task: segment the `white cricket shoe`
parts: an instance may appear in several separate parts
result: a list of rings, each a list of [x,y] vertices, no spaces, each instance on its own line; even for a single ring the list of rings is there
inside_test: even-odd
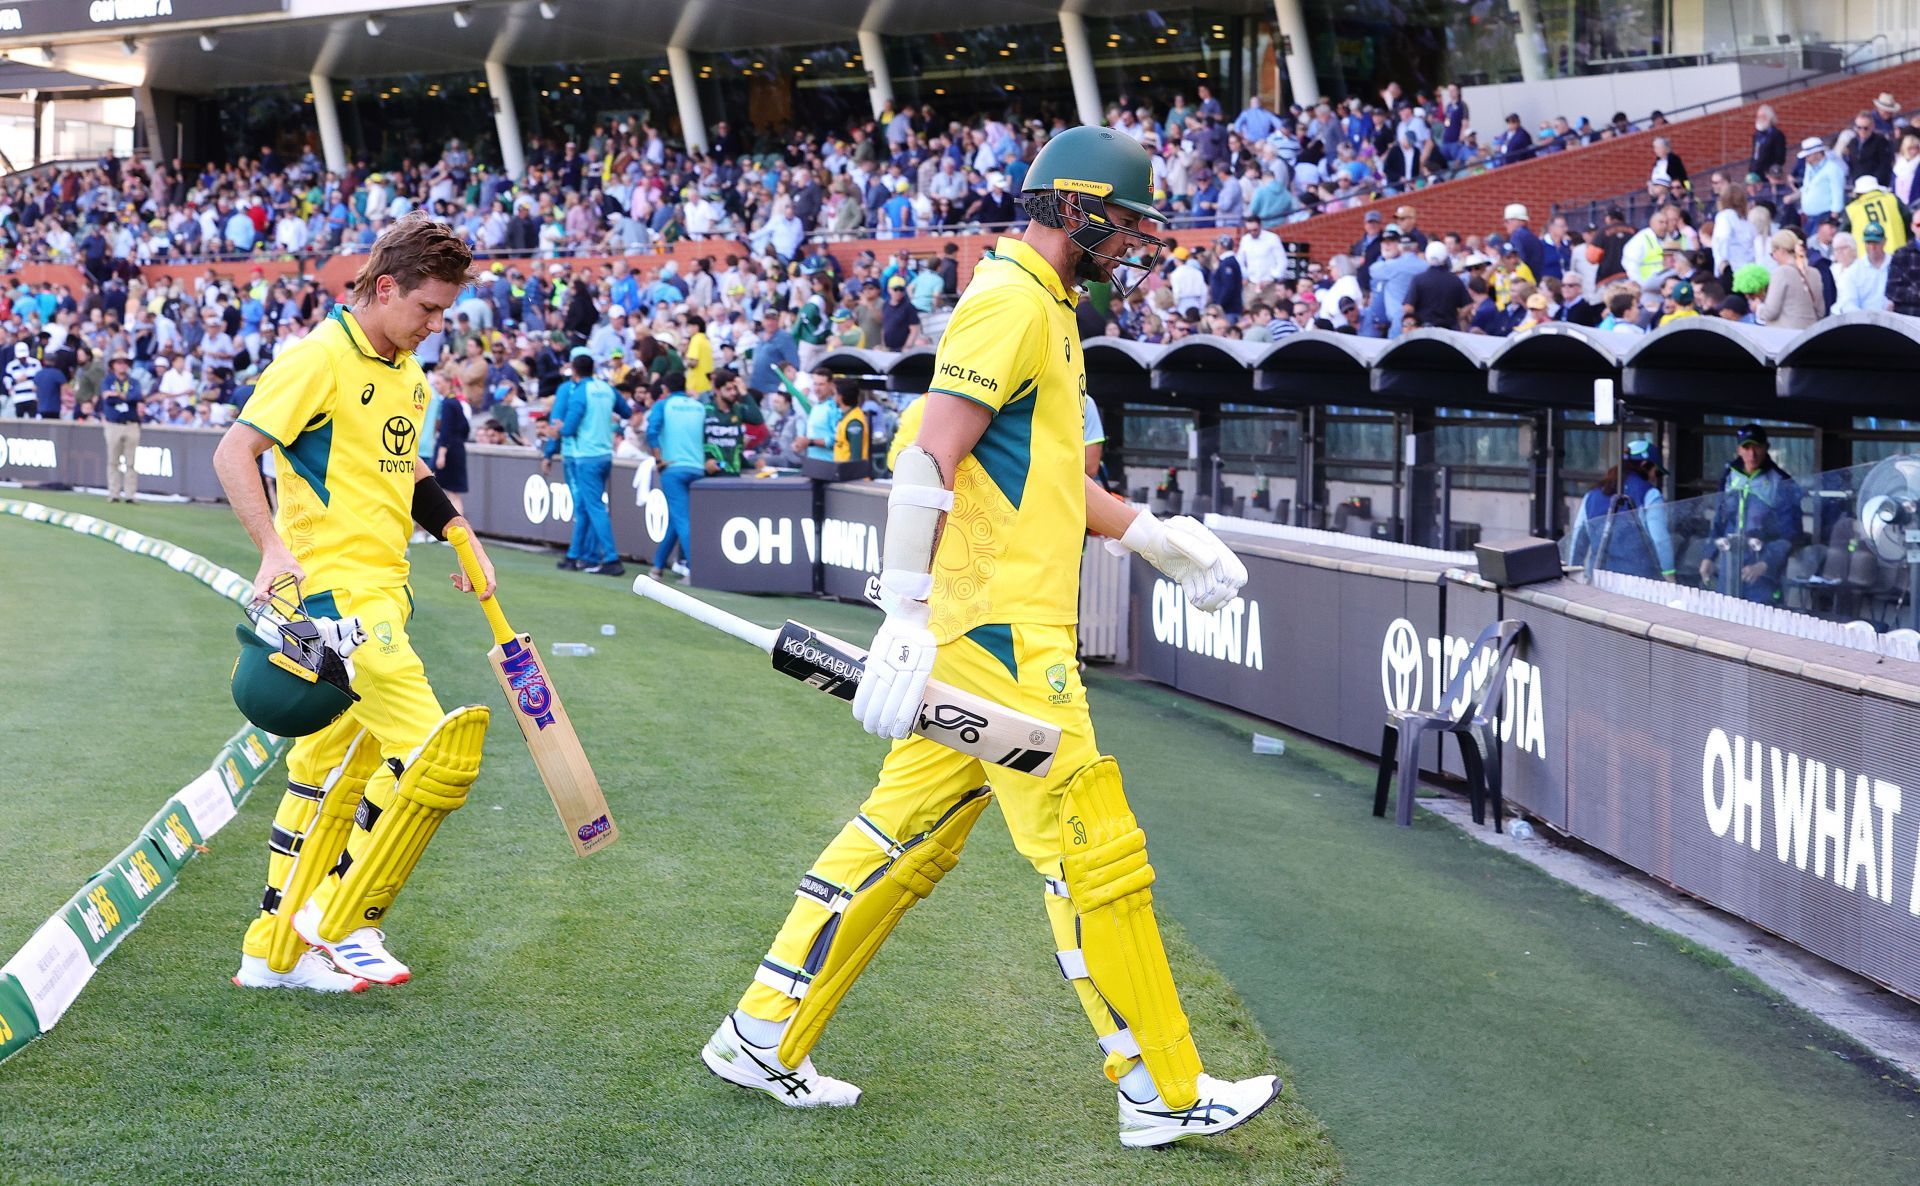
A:
[[[314,903],[310,901],[294,915],[292,927],[305,941],[323,952],[337,969],[375,984],[393,986],[405,983],[410,979],[410,968],[387,952],[383,930],[371,926],[358,928],[336,943],[325,940],[319,933],[320,912]]]
[[[1156,1147],[1191,1137],[1216,1135],[1245,1123],[1278,1098],[1284,1086],[1276,1075],[1259,1076],[1237,1081],[1223,1081],[1202,1073],[1197,1080],[1199,1098],[1191,1108],[1169,1109],[1159,1097],[1144,1103],[1135,1103],[1123,1093],[1118,1093],[1121,1144],[1133,1148]]]
[[[310,950],[302,953],[292,969],[284,973],[273,971],[265,957],[244,955],[240,969],[232,978],[234,985],[245,988],[297,988],[330,993],[360,993],[369,986],[365,979],[340,972],[329,966],[317,952]]]
[[[701,1058],[712,1073],[730,1083],[766,1093],[790,1107],[846,1107],[856,1104],[862,1093],[858,1086],[819,1074],[808,1057],[795,1069],[781,1063],[774,1048],[755,1046],[744,1038],[730,1013],[703,1049]]]
[[[676,560],[670,567],[670,571],[675,575],[679,576],[683,580],[690,580],[690,567],[683,561]]]

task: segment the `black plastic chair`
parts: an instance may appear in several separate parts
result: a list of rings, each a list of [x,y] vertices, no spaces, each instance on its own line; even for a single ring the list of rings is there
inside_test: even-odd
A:
[[[1410,827],[1419,775],[1419,747],[1422,736],[1432,733],[1457,736],[1468,780],[1473,822],[1482,824],[1487,800],[1491,800],[1495,831],[1503,831],[1501,751],[1497,720],[1508,667],[1528,627],[1518,620],[1499,620],[1485,628],[1443,692],[1440,710],[1390,709],[1383,732],[1373,810],[1374,816],[1384,816],[1395,766],[1400,770],[1397,824]],[[1485,676],[1469,690],[1475,669],[1484,667]]]

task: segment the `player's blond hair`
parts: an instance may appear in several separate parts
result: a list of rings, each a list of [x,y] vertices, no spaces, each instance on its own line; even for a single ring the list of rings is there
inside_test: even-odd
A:
[[[410,292],[429,279],[464,285],[469,281],[473,261],[469,246],[445,223],[434,219],[422,211],[415,211],[399,219],[378,236],[366,261],[351,283],[353,302],[362,304],[373,300],[379,276],[392,275],[401,293]]]

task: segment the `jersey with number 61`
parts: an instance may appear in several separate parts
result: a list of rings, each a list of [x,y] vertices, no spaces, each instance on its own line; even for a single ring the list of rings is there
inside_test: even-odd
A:
[[[930,390],[974,401],[993,413],[986,430],[954,475],[955,499],[935,557],[932,631],[943,645],[986,623],[1069,625],[1077,621],[1080,553],[1086,527],[1082,399],[1086,380],[1073,308],[1079,294],[1067,288],[1044,258],[1021,240],[1002,237],[977,267],[942,336]]]
[[[376,355],[350,311],[338,305],[319,328],[279,354],[266,369],[239,420],[275,441],[279,502],[274,527],[308,575],[309,590],[392,588],[405,585],[418,434],[428,395],[425,375],[410,352],[390,362]]]

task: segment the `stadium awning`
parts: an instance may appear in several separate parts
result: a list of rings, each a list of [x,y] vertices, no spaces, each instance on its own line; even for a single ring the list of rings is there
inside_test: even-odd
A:
[[[1085,339],[1082,344],[1089,393],[1103,406],[1110,401],[1165,403],[1170,401],[1153,393],[1149,372],[1164,347],[1105,336]]]
[[[1790,331],[1732,322],[1720,318],[1695,317],[1672,322],[1639,339],[1625,352],[1621,394],[1633,411],[1689,415],[1722,414],[1786,418],[1790,412],[1777,398],[1773,361],[1795,335]]]
[[[1487,387],[1490,401],[1521,411],[1576,410],[1592,408],[1593,380],[1604,378],[1619,380],[1621,365],[1618,345],[1626,340],[1618,335],[1567,323],[1549,323],[1502,340],[1489,361]]]
[[[1920,402],[1915,399],[1916,377],[1920,375],[1920,319],[1883,312],[1855,312],[1825,319],[1797,335],[1776,357],[1775,388],[1780,398],[1844,414],[1873,414],[1920,418]]]
[[[1441,406],[1475,408],[1488,406],[1487,369],[1491,356],[1501,346],[1501,339],[1441,329],[1418,329],[1391,341],[1377,358],[1371,374],[1372,403],[1385,407],[1430,410]]]
[[[1210,335],[1196,335],[1162,348],[1150,368],[1150,386],[1153,391],[1170,397],[1184,404],[1211,406],[1224,402],[1241,402],[1247,400],[1253,388],[1250,365],[1267,347],[1261,343],[1248,343]]]
[[[1383,340],[1329,332],[1301,332],[1285,336],[1269,347],[1256,363],[1253,374],[1255,402],[1295,408],[1319,405],[1366,405],[1372,400],[1371,368],[1388,344]]]

